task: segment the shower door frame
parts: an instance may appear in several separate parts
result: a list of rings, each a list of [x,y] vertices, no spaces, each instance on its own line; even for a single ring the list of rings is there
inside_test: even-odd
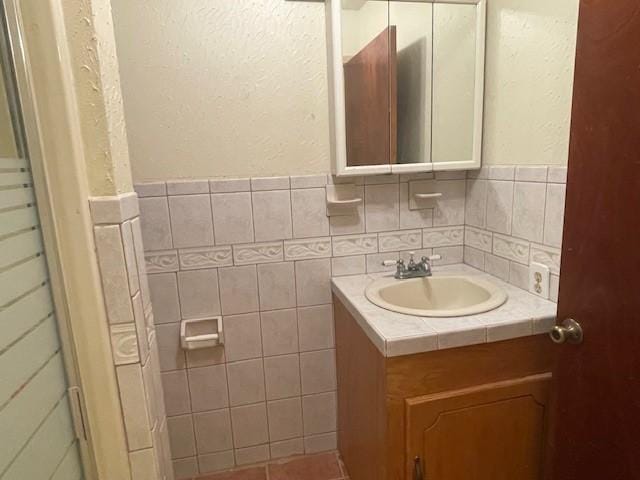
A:
[[[59,253],[60,240],[57,232],[52,204],[52,186],[44,162],[42,146],[40,140],[38,119],[30,82],[27,58],[24,50],[19,9],[16,0],[0,0],[0,35],[7,37],[0,40],[0,45],[6,43],[6,48],[0,48],[0,58],[7,62],[12,82],[6,82],[7,94],[10,103],[11,119],[14,123],[14,133],[18,144],[18,153],[26,158],[30,165],[43,243],[50,282],[50,289],[55,309],[55,315],[59,338],[64,361],[70,410],[79,451],[85,480],[97,479],[93,446],[86,419],[85,401],[78,366],[78,356],[74,344],[65,284],[65,278]]]

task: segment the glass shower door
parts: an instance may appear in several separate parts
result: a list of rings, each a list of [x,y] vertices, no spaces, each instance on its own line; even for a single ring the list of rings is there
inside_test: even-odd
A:
[[[77,439],[71,412],[68,386],[59,331],[53,302],[27,145],[24,139],[20,108],[2,5],[0,0],[0,480],[78,480],[84,478]]]

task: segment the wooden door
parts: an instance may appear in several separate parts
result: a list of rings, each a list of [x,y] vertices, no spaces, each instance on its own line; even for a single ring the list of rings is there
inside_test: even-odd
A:
[[[547,411],[547,401],[550,383],[550,374],[541,374],[528,377],[410,399],[406,401],[407,459],[406,480],[519,480],[540,480]],[[422,470],[422,476],[416,472],[417,467]]]
[[[554,371],[552,432],[547,477],[557,480],[590,479],[627,480],[640,479],[640,3],[636,0],[582,0],[580,6],[566,205],[558,316],[559,320],[572,317],[582,325],[585,339],[581,345],[564,344],[557,347],[558,358]]]
[[[397,68],[396,26],[389,26],[361,50],[344,64],[345,89],[347,166],[381,165],[396,163],[397,149]]]

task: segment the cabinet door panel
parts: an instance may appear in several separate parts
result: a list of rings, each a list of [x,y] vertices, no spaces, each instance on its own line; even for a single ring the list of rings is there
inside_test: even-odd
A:
[[[541,474],[543,447],[546,430],[546,411],[550,374],[542,374],[515,380],[484,385],[467,389],[414,398],[406,400],[407,424],[407,479],[414,479],[414,458],[420,458],[425,480],[538,480]]]

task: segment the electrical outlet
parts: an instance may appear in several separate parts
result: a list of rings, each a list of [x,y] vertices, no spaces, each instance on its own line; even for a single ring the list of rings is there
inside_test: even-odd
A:
[[[536,295],[547,299],[549,298],[550,278],[550,273],[549,269],[546,265],[534,262],[531,262],[529,269],[529,291]]]

